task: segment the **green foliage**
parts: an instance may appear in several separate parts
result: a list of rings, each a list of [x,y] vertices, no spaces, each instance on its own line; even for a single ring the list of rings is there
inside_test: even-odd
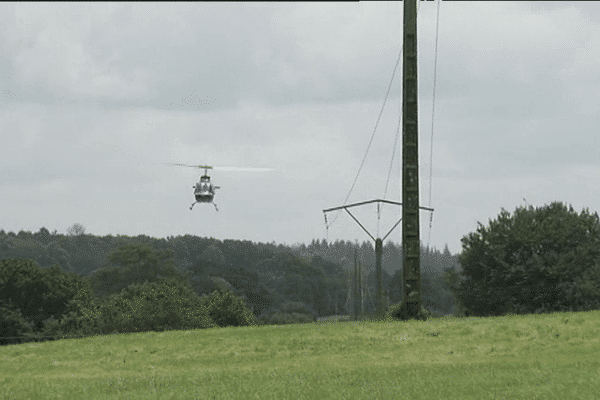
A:
[[[261,283],[247,291],[246,290],[246,295],[250,303],[254,308],[253,312],[255,316],[259,315],[265,310],[276,305],[276,304],[280,304],[283,300],[283,296],[275,290],[266,286],[265,284]]]
[[[403,300],[402,302],[389,306],[386,313],[386,317],[394,320],[407,321],[413,319],[418,320],[425,321],[433,316],[432,312],[422,307],[420,311],[416,315],[411,318],[406,307],[406,304]]]
[[[318,317],[316,311],[305,304],[301,302],[285,301],[278,310],[288,313],[296,313],[305,315],[309,317],[314,321],[316,321]]]
[[[325,311],[324,315],[334,315],[343,314],[345,309],[347,299],[348,287],[348,279],[343,276],[327,276],[325,282],[325,292],[328,297],[325,303]]]
[[[390,301],[393,303],[398,303],[402,301],[403,295],[403,279],[402,270],[397,269],[394,273],[391,278],[389,291]]]
[[[270,321],[280,321],[272,323],[280,324],[287,323],[282,321],[294,321],[289,323],[299,323],[316,322],[318,316],[316,311],[301,302],[286,301],[277,308],[271,308],[262,313],[259,319],[262,323],[270,324]]]
[[[102,297],[108,296],[119,292],[131,284],[140,284],[146,281],[153,282],[161,278],[175,278],[187,282],[187,275],[182,272],[178,271],[173,262],[173,252],[170,250],[162,251],[156,250],[147,244],[139,242],[134,242],[120,247],[114,250],[109,254],[108,259],[113,265],[102,268],[95,273],[90,279],[93,285],[94,292],[97,296]]]
[[[454,266],[451,268],[445,268],[441,277],[447,286],[448,290],[452,293],[457,293],[459,284],[461,280],[461,276],[456,270]],[[465,317],[467,312],[467,311],[459,297],[457,298],[453,304],[452,311],[452,315],[456,317]]]
[[[79,332],[93,333],[96,329],[94,314],[98,316],[95,305],[95,299],[92,295],[92,290],[88,280],[76,274],[68,272],[57,266],[45,269],[32,260],[14,259],[5,259],[0,262],[0,304],[2,304],[0,337],[0,344],[21,343],[33,341],[56,340],[64,334],[66,327],[75,328]],[[58,321],[55,316],[60,320],[68,319],[62,327],[58,328]],[[88,313],[87,318],[84,314],[83,309]]]
[[[45,322],[43,329],[39,332],[25,335],[29,337],[26,341],[50,341],[71,338],[78,338],[94,336],[103,332],[102,326],[99,326],[98,319],[85,316],[75,311],[71,311],[57,320],[52,317]]]
[[[579,215],[558,201],[540,208],[518,208],[512,216],[503,209],[496,221],[490,221],[488,229],[479,224],[476,232],[462,238],[463,248],[459,261],[463,267],[463,279],[458,285],[456,294],[470,315],[479,316],[498,316],[512,313],[525,314],[558,311],[585,311],[600,308],[600,225],[597,213],[590,215],[587,209]]]
[[[85,227],[79,223],[75,223],[75,224],[68,228],[66,233],[70,236],[81,236],[85,234]]]
[[[242,298],[247,305],[253,309],[253,313],[257,316],[264,309],[281,302],[279,293],[265,285],[266,282],[261,282],[258,273],[254,270],[250,269],[238,268],[226,265],[217,264],[211,261],[201,259],[197,263],[197,265],[185,271],[192,286],[198,295],[209,294],[218,289],[216,281],[211,278],[216,277],[224,279],[227,285],[231,285],[231,288],[237,296]]]
[[[314,270],[318,270],[322,271],[326,274],[335,275],[343,273],[343,269],[340,265],[330,261],[328,261],[317,255],[312,257],[310,262],[311,266]]]
[[[208,314],[219,327],[234,326],[249,326],[259,324],[252,312],[241,298],[236,296],[231,288],[227,286],[223,280],[213,277],[218,287],[219,288],[210,295],[201,297],[201,304],[208,310]]]
[[[17,344],[28,342],[34,340],[30,338],[34,336],[32,324],[28,323],[22,315],[19,307],[11,303],[6,303],[2,300],[0,300],[0,345]]]
[[[203,260],[222,265],[226,262],[225,258],[222,252],[216,243],[212,243],[203,251],[200,257]]]
[[[60,265],[67,271],[74,272],[70,263],[71,255],[61,245],[56,235],[50,234],[47,229],[41,228],[39,232],[32,234],[30,233],[20,232],[18,237],[11,235],[4,235],[0,236],[0,258],[18,258],[31,259],[35,261],[41,266],[46,268],[56,264]]]
[[[100,325],[106,334],[116,331],[120,333],[153,331],[158,332],[169,330],[202,329],[216,327],[207,310],[188,284],[174,278],[162,278],[158,281],[130,285],[119,294],[111,294],[101,308]]]
[[[43,320],[50,318],[53,314],[56,318],[73,310],[73,306],[70,301],[77,298],[82,304],[91,304],[93,299],[91,287],[86,279],[72,272],[66,272],[60,267],[55,265],[50,268],[42,269],[35,261],[20,259],[5,259],[0,261],[0,300],[6,304],[12,303],[18,308],[26,321],[33,323],[35,330],[43,329]]]
[[[265,325],[276,325],[299,324],[304,324],[311,323],[315,322],[311,316],[294,312],[285,312],[277,311],[261,317],[260,324]]]
[[[308,305],[313,308],[316,304],[324,306],[327,300],[326,295],[326,290],[327,282],[324,272],[316,266],[309,263],[305,258],[291,254],[285,254],[281,259],[283,264],[282,267],[286,273],[285,280],[283,286],[283,293],[286,298],[295,302],[301,302]]]
[[[277,308],[286,300],[304,303],[319,316],[346,313],[348,287],[343,266],[353,259],[355,248],[364,263],[374,260],[374,246],[366,242],[357,247],[354,243],[340,241],[333,243],[317,240],[310,244],[292,248],[282,245],[254,243],[248,241],[228,240],[222,241],[189,235],[156,239],[143,235],[133,237],[121,235],[100,237],[85,233],[85,228],[77,224],[68,229],[68,235],[58,235],[43,227],[37,232],[22,231],[18,233],[0,231],[0,259],[16,255],[34,260],[43,267],[59,263],[66,270],[70,264],[77,274],[86,277],[93,289],[87,294],[99,296],[79,304],[67,295],[61,309],[47,311],[45,306],[41,315],[29,316],[24,308],[21,315],[33,326],[35,334],[40,334],[40,329],[68,321],[72,326],[85,331],[88,323],[98,324],[101,304],[130,285],[156,281],[166,277],[176,277],[189,283],[197,294],[211,294],[217,289],[210,275],[191,271],[196,264],[210,264],[212,277],[221,277],[231,284],[233,293],[242,299],[256,316]],[[394,303],[402,299],[402,275],[400,270],[393,276],[385,271],[392,273],[402,264],[402,248],[387,240],[384,247],[383,264],[383,283]],[[429,265],[429,260],[438,259],[441,253],[421,251],[422,263]],[[429,293],[427,276],[423,274],[424,303]],[[373,271],[365,281],[372,290],[376,285]],[[373,311],[368,300],[364,311]],[[435,301],[443,302],[444,298],[435,299],[436,293],[431,293]],[[432,278],[432,290],[439,290]],[[281,276],[287,277],[287,282],[282,285]],[[444,256],[450,257],[449,251],[444,248]],[[29,307],[38,313],[39,307]],[[436,309],[442,308],[436,303]],[[53,315],[57,320],[49,319]]]

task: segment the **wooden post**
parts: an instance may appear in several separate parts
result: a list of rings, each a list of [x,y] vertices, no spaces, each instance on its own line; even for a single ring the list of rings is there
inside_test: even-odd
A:
[[[377,292],[376,296],[377,306],[377,317],[382,318],[384,313],[383,306],[383,295],[382,278],[382,274],[381,267],[382,269],[381,261],[383,249],[382,248],[382,240],[378,237],[375,242],[376,266]]]
[[[359,309],[358,298],[358,274],[357,255],[357,251],[355,248],[354,265],[354,269],[353,292],[353,318],[354,320],[358,320]]]
[[[363,296],[362,277],[362,273],[361,262],[359,259],[358,264],[358,293],[359,315],[359,319],[363,319],[362,318],[364,312],[363,301]]]

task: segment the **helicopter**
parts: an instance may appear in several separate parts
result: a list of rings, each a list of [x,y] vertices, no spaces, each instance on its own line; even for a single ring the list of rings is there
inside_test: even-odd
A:
[[[198,182],[193,186],[194,190],[194,195],[196,200],[190,207],[191,211],[196,203],[212,203],[218,213],[218,207],[213,201],[216,189],[220,189],[220,186],[213,185],[210,181],[210,177],[207,171],[210,169],[225,171],[261,172],[271,171],[271,168],[258,168],[236,167],[213,166],[203,165],[194,165],[169,163],[168,165],[180,166],[204,169],[205,171]]]

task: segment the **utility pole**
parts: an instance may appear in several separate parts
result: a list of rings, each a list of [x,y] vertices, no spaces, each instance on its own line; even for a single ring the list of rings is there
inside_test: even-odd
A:
[[[417,53],[417,2],[413,0],[404,0],[403,29],[403,96],[402,100],[403,134],[402,218],[403,282],[404,319],[414,319],[422,306],[420,263],[420,239],[418,153],[418,76]]]
[[[362,273],[361,262],[359,259],[358,264],[358,297],[359,313],[359,317],[362,318],[364,310],[363,305],[363,298],[362,277]]]
[[[382,266],[381,265],[382,254],[383,252],[382,241],[379,237],[375,241],[376,267],[376,272],[377,288],[376,292],[377,316],[381,318],[384,314],[385,310],[383,308],[383,291],[381,271]]]
[[[403,300],[405,307],[402,313],[404,319],[414,319],[422,307],[421,279],[420,268],[420,225],[419,210],[424,209],[434,212],[433,208],[419,207],[418,150],[418,122],[417,25],[417,0],[404,0],[403,31],[403,93],[402,104],[403,126],[403,150],[402,203],[379,199],[324,210],[326,226],[328,221],[325,213],[344,208],[348,213],[375,242],[377,279],[377,314],[383,313],[382,304],[381,259],[382,251],[382,242],[402,220],[403,276]],[[375,202],[380,203],[387,203],[402,206],[402,218],[397,222],[383,239],[375,239],[366,229],[350,212],[348,208]]]
[[[359,291],[358,276],[357,255],[357,251],[355,248],[354,255],[354,269],[353,292],[353,300],[352,304],[353,318],[354,320],[358,320],[359,314]]]
[[[382,317],[386,311],[383,308],[383,290],[381,268],[381,262],[383,251],[382,243],[402,221],[402,217],[396,223],[382,239],[373,237],[369,231],[363,226],[349,210],[349,208],[360,206],[372,203],[385,203],[393,205],[402,206],[402,203],[395,202],[381,199],[376,199],[347,205],[323,210],[325,217],[325,221],[327,226],[327,218],[326,213],[337,210],[344,209],[369,236],[369,237],[375,241],[376,265],[377,288],[377,292],[376,296],[377,300],[377,312],[378,316]],[[355,252],[355,282],[359,282],[356,278],[357,261]],[[417,207],[417,211],[421,209],[435,211],[431,208],[423,207]],[[355,293],[356,292],[355,286],[350,290]],[[359,297],[355,295],[355,299]]]

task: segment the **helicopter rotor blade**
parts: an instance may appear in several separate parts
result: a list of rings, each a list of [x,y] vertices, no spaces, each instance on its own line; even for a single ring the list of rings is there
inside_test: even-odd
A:
[[[194,165],[175,163],[161,163],[159,164],[175,166],[180,166],[196,168],[208,169],[212,169],[212,167],[210,166],[198,165]]]
[[[250,172],[266,172],[274,170],[271,168],[264,168],[242,167],[214,166],[213,169],[219,171],[229,171]]]
[[[160,163],[166,165],[189,167],[204,169],[211,169],[221,171],[227,171],[232,172],[230,171],[245,172],[266,172],[275,170],[270,168],[264,168],[244,167],[222,166],[193,165],[176,163]]]

